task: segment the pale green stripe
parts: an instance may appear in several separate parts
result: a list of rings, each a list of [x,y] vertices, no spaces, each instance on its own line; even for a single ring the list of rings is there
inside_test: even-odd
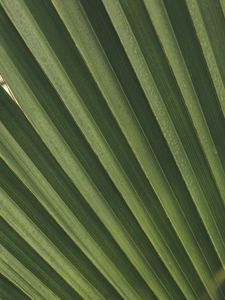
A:
[[[4,269],[4,273],[12,282],[17,283],[19,287],[23,289],[27,294],[32,296],[33,298],[38,299],[55,300],[60,299],[46,286],[38,279],[33,275],[33,273],[28,270],[9,252],[2,246],[0,244],[0,268]],[[28,280],[29,278],[29,282],[28,284]]]
[[[46,237],[32,222],[25,214],[4,191],[0,187],[0,201],[1,205],[0,211],[1,215],[7,222],[10,226],[14,228],[17,233],[33,247],[39,255],[43,257],[56,271],[60,275],[85,299],[89,300],[91,296],[93,299],[100,300],[104,298],[98,292],[64,256]]]
[[[45,65],[46,59],[39,57],[39,53],[30,41],[29,44],[34,54],[44,64],[41,64],[45,69],[57,90],[62,96],[65,103],[82,130],[88,138],[89,143],[98,155],[114,172],[114,179],[121,187],[121,192],[123,196],[127,201],[132,210],[138,218],[140,225],[145,229],[145,233],[153,239],[153,243],[160,254],[164,257],[164,261],[170,261],[170,271],[174,267],[174,272],[178,272],[179,276],[182,274],[173,262],[175,258],[169,250],[149,216],[144,207],[140,204],[141,200],[134,190],[124,172],[118,168],[118,162],[111,152],[105,140],[99,131],[94,121],[84,106],[81,99],[75,94],[73,89],[73,98],[70,91],[69,79],[64,82],[68,89],[68,93],[64,90],[61,87],[55,79],[57,75],[62,76],[59,70],[57,60],[54,69],[50,70],[48,65]],[[101,206],[98,200],[101,196],[90,183],[88,179],[82,174],[83,170],[78,169],[76,159],[73,154],[57,136],[59,134],[53,131],[53,126],[48,124],[46,116],[42,117],[44,111],[40,111],[40,107],[35,107],[31,105],[30,100],[34,96],[29,93],[28,101],[24,98],[27,102],[26,109],[23,102],[23,108],[30,120],[31,119],[42,138],[54,156],[72,180],[76,185],[108,229],[124,250],[147,283],[153,290],[153,281],[160,296],[164,292],[159,279],[155,280],[155,275],[146,260],[139,256],[136,249],[134,250],[134,245],[131,247],[127,246],[127,238],[122,238],[121,228],[118,228],[118,220],[113,222],[114,216],[105,209],[103,210],[104,199],[101,198]],[[40,33],[40,41],[44,46],[46,42]],[[15,76],[15,71],[11,72],[8,76]],[[46,56],[49,50],[46,46],[45,52]],[[68,98],[69,94],[72,98]],[[45,51],[40,49],[38,51]],[[31,39],[35,36],[34,34]]]
[[[114,285],[121,293],[132,299],[137,299],[139,298],[135,291],[112,263],[106,255],[97,244],[67,206],[65,205],[63,201],[52,188],[44,177],[20,147],[9,134],[3,126],[0,126],[0,130],[3,140],[1,141],[0,154],[10,167],[37,198],[47,210],[71,238],[91,260]],[[127,248],[136,261],[144,268],[147,263],[144,258],[138,255],[134,247],[131,243],[121,231],[120,223],[115,221],[113,229],[117,234],[120,244],[124,245],[125,249]],[[112,214],[104,210],[104,202],[100,203],[99,201],[94,207],[102,213],[105,213],[105,218],[108,218],[108,223],[112,226]],[[79,175],[79,170],[76,165],[74,172],[78,177],[85,184],[86,178]],[[94,191],[88,195],[90,199],[94,200]],[[74,163],[69,166],[75,168]],[[127,246],[125,242],[129,243]]]
[[[200,44],[204,54],[213,82],[216,89],[217,95],[224,115],[225,117],[225,88],[224,84],[223,79],[219,70],[218,65],[216,60],[206,28],[199,8],[198,1],[194,0],[186,0],[187,6],[191,15]],[[206,12],[210,14],[210,11]],[[225,41],[221,41],[221,43],[224,42]]]
[[[144,0],[147,10],[162,44],[164,50],[184,98],[186,106],[189,112],[198,135],[200,141],[211,168],[213,174],[220,192],[220,194],[225,204],[225,174],[220,160],[217,153],[216,147],[213,141],[206,121],[197,96],[193,85],[178,44],[164,6],[161,0],[160,1],[156,0],[148,1]]]
[[[224,245],[213,217],[207,205],[205,197],[191,166],[184,149],[163,101],[156,86],[151,73],[135,37],[123,11],[118,1],[113,1],[104,0],[103,2],[117,32],[136,73],[150,105],[159,123],[173,155],[189,189],[194,200],[204,220],[208,220],[206,223],[208,230],[221,257],[224,257]],[[193,251],[193,245],[196,245],[196,242],[191,234],[190,229],[184,232],[184,225],[185,215],[175,215],[173,211],[171,211],[171,203],[168,202],[168,196],[159,199],[164,202],[162,203],[164,208],[174,226],[194,265],[206,287],[210,277],[208,270],[203,260],[201,259],[202,255],[201,251],[195,246],[195,251]]]

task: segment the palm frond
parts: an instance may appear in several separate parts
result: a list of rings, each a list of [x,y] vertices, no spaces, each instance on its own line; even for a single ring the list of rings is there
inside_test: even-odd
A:
[[[225,299],[225,292],[220,285],[225,263],[225,100],[225,47],[224,0],[50,0],[0,0],[0,73],[9,86],[15,101],[1,87],[0,92],[0,214],[0,299],[87,299],[126,300],[171,299]]]

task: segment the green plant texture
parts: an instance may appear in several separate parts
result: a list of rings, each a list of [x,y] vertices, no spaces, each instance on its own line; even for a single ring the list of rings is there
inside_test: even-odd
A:
[[[0,0],[0,73],[10,89],[10,95],[0,86],[0,300],[77,300],[206,300],[225,299],[225,87],[225,0]]]

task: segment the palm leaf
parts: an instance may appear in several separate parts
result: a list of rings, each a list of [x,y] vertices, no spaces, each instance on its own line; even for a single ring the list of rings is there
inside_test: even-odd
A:
[[[224,277],[225,247],[225,121],[225,94],[224,90],[225,72],[225,47],[224,0],[219,0],[101,0],[35,0],[0,0],[0,72],[10,89],[11,98],[1,87],[0,92],[0,214],[0,299],[104,299],[109,300],[132,299],[213,299],[225,297],[225,291],[220,286]]]

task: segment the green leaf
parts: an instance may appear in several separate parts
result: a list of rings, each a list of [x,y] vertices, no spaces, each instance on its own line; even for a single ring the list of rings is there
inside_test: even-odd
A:
[[[177,299],[224,298],[225,292],[218,274],[223,274],[225,259],[225,125],[224,118],[225,104],[224,76],[225,30],[223,1],[169,0],[113,0],[37,0],[0,0],[0,72],[11,91],[11,99],[1,87],[0,92],[0,270],[0,296],[4,299],[128,299]]]

